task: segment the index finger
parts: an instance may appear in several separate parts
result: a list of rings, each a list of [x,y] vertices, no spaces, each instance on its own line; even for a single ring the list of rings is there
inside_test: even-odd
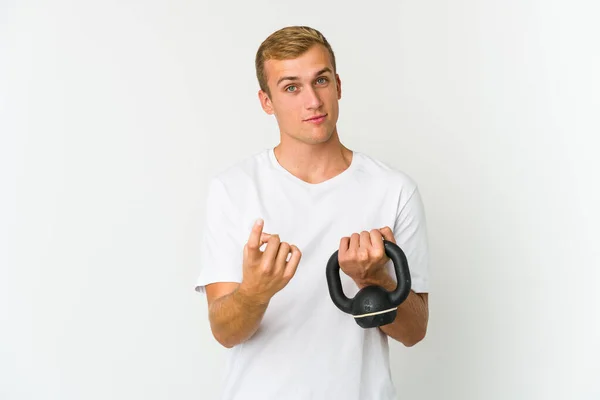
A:
[[[258,251],[258,250],[262,244],[261,241],[262,232],[264,224],[264,220],[260,219],[256,220],[252,228],[247,245],[249,250],[254,251]]]
[[[373,249],[374,248],[378,251],[384,252],[385,251],[383,242],[384,238],[383,234],[380,230],[376,229],[374,229],[370,231],[370,236]]]
[[[387,226],[380,229],[379,230],[383,236],[385,240],[395,243],[396,243],[396,241],[393,233],[391,229]]]

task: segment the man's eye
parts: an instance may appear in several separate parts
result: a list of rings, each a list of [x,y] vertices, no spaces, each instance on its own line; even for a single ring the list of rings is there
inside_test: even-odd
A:
[[[318,84],[319,83],[323,83],[323,84],[327,82],[327,78],[323,77],[321,77],[317,79]]]
[[[292,86],[288,86],[286,89],[286,91],[290,92],[294,92],[296,88],[296,86],[290,85]]]

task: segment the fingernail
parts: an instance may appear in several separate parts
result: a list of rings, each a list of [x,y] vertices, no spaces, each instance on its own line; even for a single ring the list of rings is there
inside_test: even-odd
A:
[[[255,225],[261,225],[263,222],[264,221],[260,218],[259,218],[255,221]]]

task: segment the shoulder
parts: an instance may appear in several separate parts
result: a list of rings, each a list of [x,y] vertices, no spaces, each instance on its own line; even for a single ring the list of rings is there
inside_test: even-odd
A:
[[[395,166],[390,163],[366,153],[355,151],[354,153],[358,160],[361,170],[372,179],[376,179],[379,183],[388,185],[388,187],[393,187],[402,191],[403,192],[414,192],[417,188],[417,183],[414,178],[400,168]]]
[[[251,184],[252,186],[265,170],[270,167],[270,162],[268,149],[263,149],[243,158],[230,165],[216,171],[210,178],[210,186],[214,187],[217,186],[223,188],[233,193],[246,191]]]

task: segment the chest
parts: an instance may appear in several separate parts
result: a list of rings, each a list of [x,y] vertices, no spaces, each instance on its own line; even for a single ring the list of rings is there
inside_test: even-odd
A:
[[[386,188],[375,184],[349,184],[341,188],[333,188],[329,190],[310,190],[292,185],[288,186],[274,183],[257,187],[256,192],[248,194],[247,202],[248,206],[243,215],[246,225],[251,225],[256,218],[262,218],[265,222],[264,231],[273,234],[279,234],[282,240],[292,242],[297,245],[310,243],[317,237],[331,245],[330,241],[339,242],[342,236],[348,236],[355,232],[367,231],[385,226],[393,227],[396,215],[397,197]]]
[[[264,232],[280,235],[281,240],[297,246],[302,251],[302,258],[295,275],[287,286],[272,299],[264,319],[264,326],[273,328],[293,321],[297,318],[328,319],[339,313],[334,307],[329,296],[325,273],[325,269],[328,259],[339,247],[342,237],[387,226],[393,229],[396,215],[397,198],[384,187],[373,185],[357,185],[348,185],[343,190],[319,191],[300,190],[296,188],[276,187],[264,187],[253,194],[248,199],[244,215],[247,225],[259,217],[265,220]],[[356,284],[340,270],[340,276],[344,293],[348,296],[353,296],[358,289]]]

